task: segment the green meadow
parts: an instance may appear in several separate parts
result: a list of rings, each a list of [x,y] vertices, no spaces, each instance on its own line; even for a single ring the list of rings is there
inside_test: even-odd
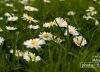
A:
[[[99,24],[100,18],[100,2],[99,0],[95,1],[91,0],[66,0],[62,1],[58,0],[50,0],[50,3],[47,3],[42,0],[28,0],[28,2],[27,4],[23,4],[19,2],[22,0],[0,0],[0,18],[2,17],[4,19],[0,19],[0,28],[3,30],[1,31],[0,32],[0,37],[3,37],[4,39],[3,43],[1,39],[0,40],[0,72],[100,72],[100,53],[100,22]],[[59,17],[64,19],[67,23],[67,24],[72,26],[76,28],[79,33],[79,36],[83,36],[86,40],[87,42],[85,45],[81,46],[82,40],[84,39],[82,39],[80,44],[74,42],[73,39],[75,36],[70,34],[70,32],[69,31],[67,36],[64,35],[65,30],[69,27],[65,28],[66,27],[60,27],[57,22],[57,25],[59,26],[52,26],[49,28],[43,27],[44,23],[52,21],[56,20],[54,19]],[[30,39],[32,39],[39,38],[39,34],[42,32],[47,32],[52,34],[52,40],[45,40],[45,44],[41,45],[41,48],[37,50],[35,47],[30,48],[23,44],[26,41]],[[23,57],[19,56],[19,52],[18,52],[16,57],[16,50],[19,50],[23,52],[28,51],[35,54],[36,55],[41,57],[40,61],[31,61],[26,61]],[[93,15],[90,15],[90,19],[89,20],[85,20],[87,19],[82,17],[89,11],[86,12],[87,9],[91,6],[95,8],[95,10],[97,13]],[[23,20],[23,14],[27,14],[31,16],[35,19],[39,21],[37,22],[33,22],[29,23],[29,21],[25,20]],[[8,18],[10,17],[5,16],[5,13],[8,13],[18,17],[18,20],[14,21],[8,21]],[[28,11],[24,9],[25,6],[30,6],[35,7],[39,10],[37,11]],[[28,25],[37,25],[40,27],[37,29],[30,29],[29,30]],[[18,29],[14,30],[10,30],[5,27],[7,26],[15,27]],[[74,11],[75,13],[75,15],[70,15],[66,14],[70,11]],[[99,56],[97,57],[97,61],[93,61],[93,56]],[[82,63],[88,62],[88,65],[82,65]],[[6,5],[7,3],[9,4],[13,4],[13,6]],[[32,44],[37,44],[37,42],[32,42]],[[61,40],[61,42],[59,42],[58,38],[62,39]],[[98,25],[94,24],[97,22],[95,21],[98,21]],[[13,50],[13,53],[10,52],[10,50]],[[54,37],[55,35],[56,37],[56,38]]]

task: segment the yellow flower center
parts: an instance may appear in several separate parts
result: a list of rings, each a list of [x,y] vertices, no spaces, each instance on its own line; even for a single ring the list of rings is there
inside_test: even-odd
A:
[[[15,54],[17,56],[19,56],[20,52],[18,51],[16,51]]]
[[[34,45],[38,44],[38,41],[36,40],[32,40],[32,44]]]
[[[54,21],[50,21],[49,23],[52,27],[54,25]]]
[[[35,55],[31,55],[30,57],[32,61],[35,61],[36,58]]]
[[[48,36],[48,33],[45,33],[44,36],[46,38],[48,38],[49,34]]]
[[[79,46],[81,44],[81,40],[77,40],[76,42]]]
[[[28,16],[29,21],[30,20],[32,20],[34,19],[30,16]]]

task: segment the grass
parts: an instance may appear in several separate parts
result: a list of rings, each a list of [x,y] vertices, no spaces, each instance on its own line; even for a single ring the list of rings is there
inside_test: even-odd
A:
[[[92,3],[94,2],[91,0],[66,0],[61,2],[58,0],[51,0],[51,2],[52,3],[48,4],[45,3],[41,0],[30,1],[28,5],[34,6],[35,7],[39,9],[39,11],[37,12],[30,12],[24,11],[23,5],[19,3],[18,4],[18,0],[9,0],[9,3],[13,3],[15,5],[14,8],[19,10],[17,11],[19,12],[13,12],[12,9],[13,8],[6,7],[5,4],[0,3],[0,16],[4,18],[1,22],[0,20],[0,26],[3,30],[3,32],[0,32],[0,36],[4,37],[5,39],[4,43],[1,45],[0,46],[0,72],[100,72],[100,69],[98,68],[81,68],[80,65],[81,62],[91,62],[92,58],[92,56],[94,56],[98,53],[100,52],[100,25],[96,26],[95,27],[94,22],[85,20],[81,17],[85,14],[85,10],[90,6],[94,6],[96,9],[98,13],[96,17],[99,21],[100,19],[100,8],[99,10],[100,5],[96,3]],[[61,17],[67,20],[68,22],[68,24],[72,25],[79,29],[79,31],[87,40],[87,45],[81,48],[76,46],[73,42],[72,39],[72,37],[68,36],[69,37],[64,37],[62,32],[65,29],[55,28],[51,28],[49,29],[43,28],[43,23],[50,21],[55,19],[57,17]],[[66,40],[61,44],[56,43],[53,41],[49,41],[45,44],[47,45],[43,45],[41,50],[38,51],[34,49],[27,49],[23,44],[24,41],[33,38],[37,38],[40,32],[44,32],[43,31],[51,32],[52,34],[62,38]],[[42,58],[42,60],[36,63],[34,62],[28,62],[21,58],[14,55],[11,55],[9,51],[11,50],[9,49],[15,49],[13,50],[19,49],[23,51],[28,50],[37,54],[38,56],[39,54]],[[21,18],[24,12],[34,17],[35,19],[39,20],[39,23],[40,29],[36,30],[33,30],[27,29],[28,23],[29,22],[25,21]],[[6,12],[13,13],[18,16],[19,18],[20,19],[16,22],[7,22],[7,21],[6,17],[4,17],[4,13]],[[15,31],[8,31],[4,28],[9,25],[17,27],[18,29]],[[69,11],[72,10],[76,12],[77,14],[73,17],[67,16],[67,12]],[[3,1],[5,0],[0,0]]]

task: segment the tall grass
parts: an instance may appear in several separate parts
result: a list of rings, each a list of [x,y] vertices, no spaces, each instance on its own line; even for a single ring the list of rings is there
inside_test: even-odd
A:
[[[4,43],[0,46],[0,72],[100,72],[100,69],[98,68],[81,68],[80,65],[81,62],[91,62],[92,58],[92,56],[95,56],[100,50],[100,25],[96,26],[94,24],[92,21],[87,21],[82,18],[82,17],[85,13],[85,10],[90,6],[94,6],[96,9],[98,13],[96,17],[100,20],[99,18],[100,14],[100,8],[99,10],[100,5],[96,3],[95,2],[94,4],[92,0],[66,0],[61,2],[58,0],[51,0],[51,3],[47,4],[45,3],[41,0],[30,1],[30,2],[31,3],[27,4],[38,8],[40,10],[37,12],[28,12],[23,9],[24,6],[19,3],[18,4],[18,0],[10,0],[9,3],[13,3],[15,5],[15,9],[18,9],[18,12],[13,12],[12,9],[13,8],[6,7],[4,4],[0,3],[0,16],[2,16],[5,18],[1,21],[0,22],[0,26],[3,30],[3,32],[0,32],[0,36],[4,37],[5,39]],[[72,37],[68,36],[69,37],[64,37],[62,31],[64,32],[63,29],[57,28],[51,28],[49,29],[43,28],[43,23],[50,21],[55,19],[57,17],[61,17],[67,20],[68,22],[68,24],[72,25],[79,29],[79,32],[86,38],[88,43],[87,44],[86,46],[81,48],[76,46],[73,42],[72,39]],[[44,31],[51,32],[52,34],[65,39],[64,43],[58,44],[53,41],[49,41],[45,44],[47,45],[43,45],[41,50],[38,51],[34,49],[27,49],[23,44],[24,41],[31,38],[37,38],[39,33]],[[10,54],[10,49],[15,49],[13,50],[19,49],[23,51],[28,50],[37,54],[41,56],[42,60],[38,62],[28,62],[21,58],[14,55]],[[26,28],[28,24],[28,22],[27,21],[23,21],[21,17],[22,17],[23,13],[27,13],[32,16],[36,19],[40,21],[39,22],[40,29],[36,30],[30,30]],[[18,16],[19,18],[20,19],[16,22],[7,22],[6,18],[4,17],[4,13],[6,12],[13,13]],[[16,31],[7,31],[4,27],[8,25],[14,26],[18,28]],[[72,17],[68,16],[67,17],[67,12],[69,11],[72,10],[76,12],[76,15]],[[2,1],[4,0],[0,0]]]

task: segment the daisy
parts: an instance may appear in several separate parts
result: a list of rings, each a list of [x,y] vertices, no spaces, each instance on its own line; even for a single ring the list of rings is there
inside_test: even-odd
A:
[[[16,30],[17,28],[16,27],[6,26],[6,29],[12,31],[12,30]]]
[[[75,14],[75,12],[73,11],[69,11],[67,14],[67,15],[72,16],[76,15]]]
[[[17,21],[18,19],[18,17],[16,16],[9,16],[8,19],[8,21]]]
[[[43,0],[45,4],[46,3],[50,3],[52,1],[48,0]]]
[[[39,20],[35,20],[33,17],[26,15],[28,14],[23,14],[23,17],[21,17],[25,20],[29,21],[29,23],[33,22],[37,23],[38,21]]]
[[[9,14],[8,12],[3,15],[8,17],[11,16],[10,13]]]
[[[45,44],[45,41],[43,39],[35,38],[37,39],[32,39],[26,40],[23,44],[28,48],[34,48],[38,50],[40,47],[41,49],[41,45]]]
[[[69,34],[72,34],[73,36],[78,35],[79,35],[79,34],[76,28],[70,25],[68,25],[68,30]]]
[[[81,47],[85,45],[86,43],[87,45],[87,42],[85,38],[81,36],[75,36],[73,39],[73,41],[76,45]]]
[[[0,17],[0,20],[3,20],[3,17]]]
[[[41,57],[40,56],[36,56],[36,55],[30,52],[29,51],[29,56],[31,60],[31,61],[35,61],[36,62],[41,60]]]
[[[54,20],[56,24],[60,27],[67,27],[68,24],[67,23],[64,19],[59,17],[60,18],[57,18]]]
[[[68,25],[68,30],[67,28],[64,34],[66,37],[68,34],[68,33],[74,36],[79,35],[79,33],[76,28],[70,25]]]
[[[2,32],[3,31],[0,27],[0,32]]]
[[[56,26],[56,23],[53,21],[49,21],[51,22],[47,22],[43,24],[43,27],[48,28],[55,26]]]
[[[30,61],[29,52],[27,51],[26,50],[23,54],[23,58],[27,61],[29,62]]]
[[[15,5],[7,3],[6,2],[6,6],[9,7],[13,7]]]
[[[41,60],[41,57],[40,56],[36,56],[35,53],[32,53],[28,51],[27,51],[23,53],[23,57],[26,61],[30,62],[28,61],[35,61],[36,62]]]
[[[38,9],[34,7],[30,6],[26,6],[25,5],[24,10],[31,11],[38,11]]]
[[[87,15],[92,16],[96,15],[97,13],[97,12],[93,6],[90,6],[87,10],[86,8]]]
[[[47,32],[43,32],[39,34],[39,36],[41,39],[48,40],[52,40],[53,39],[53,35],[50,33]]]
[[[0,37],[0,46],[4,41],[5,39],[2,37]]]
[[[19,50],[15,50],[15,56],[20,56],[20,58],[23,54],[24,53]],[[12,53],[13,55],[14,52],[12,48],[10,51],[10,53]]]
[[[36,29],[40,28],[39,25],[29,25],[28,28],[31,29]]]
[[[28,0],[20,0],[20,3],[23,4],[27,4],[28,2]]]

